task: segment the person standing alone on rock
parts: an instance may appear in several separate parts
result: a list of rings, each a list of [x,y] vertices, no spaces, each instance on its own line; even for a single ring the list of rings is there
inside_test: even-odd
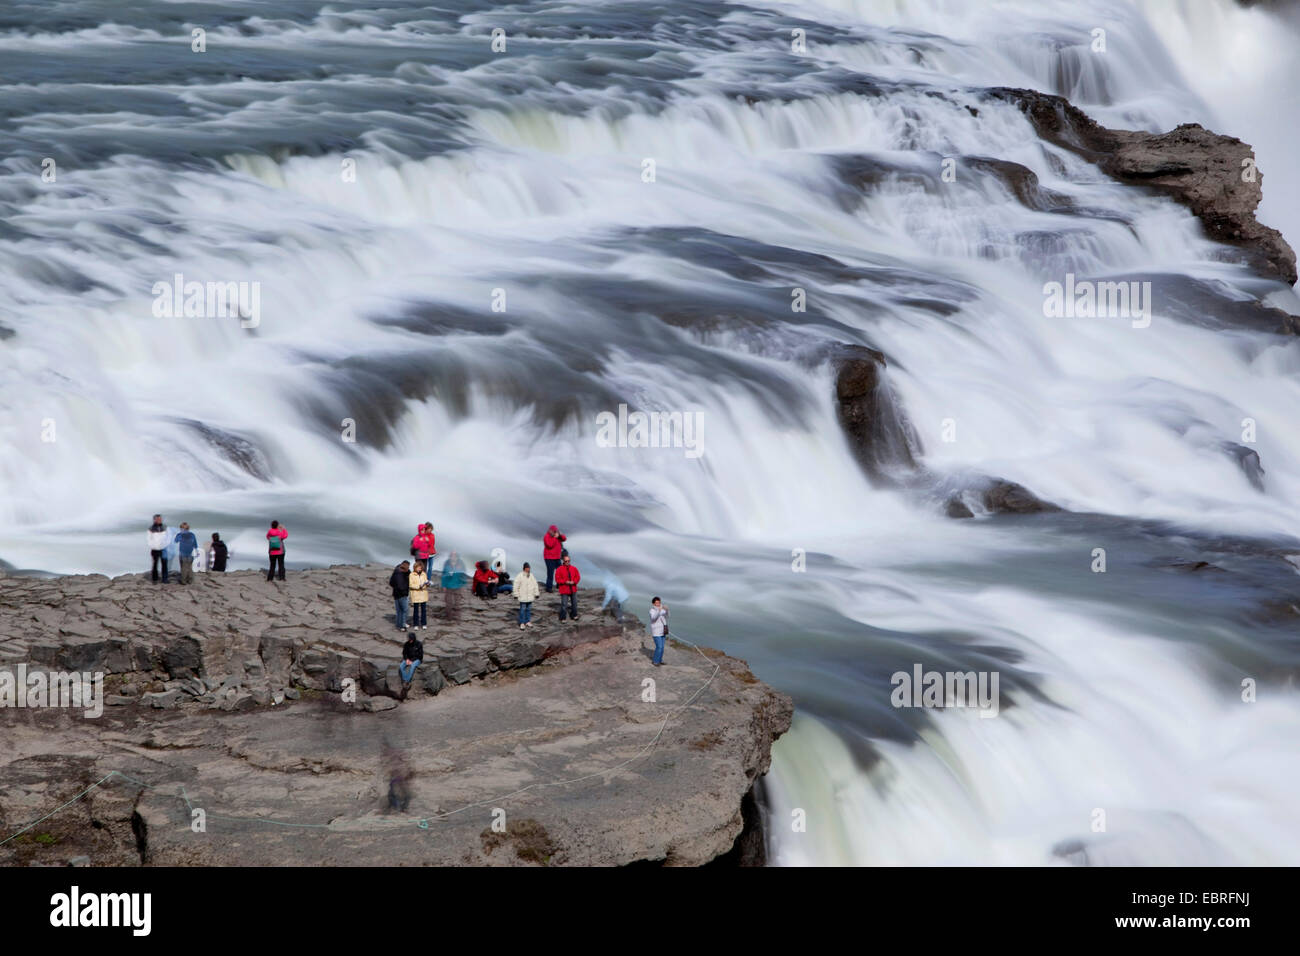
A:
[[[425,572],[425,562],[417,560],[413,571],[409,574],[408,584],[410,595],[412,616],[411,625],[412,629],[427,629],[428,578]]]
[[[413,631],[408,633],[408,638],[402,650],[403,661],[399,666],[399,672],[402,682],[401,699],[405,700],[416,668],[421,664],[424,651],[423,645]]]
[[[180,583],[184,585],[192,584],[193,579],[193,565],[195,554],[199,552],[199,547],[197,539],[187,522],[182,522],[179,531],[174,538],[178,551],[181,570],[180,575]]]
[[[390,576],[389,582],[395,604],[395,615],[396,629],[401,630],[406,629],[409,603],[409,597],[410,565],[409,561],[403,560],[395,569]]]
[[[519,614],[518,619],[520,630],[531,626],[531,617],[532,605],[540,593],[540,587],[536,578],[532,575],[530,564],[525,562],[520,574],[513,582],[513,593],[519,604]]]
[[[277,520],[273,520],[266,536],[268,541],[269,566],[267,576],[267,582],[272,581],[278,567],[278,580],[285,581],[285,570],[284,559],[285,549],[284,542],[287,537],[287,530],[281,527]]]
[[[552,524],[543,538],[543,555],[547,570],[547,577],[545,586],[547,593],[551,593],[553,589],[554,575],[561,563],[562,545],[567,539],[565,535],[559,533],[557,525]]]
[[[169,543],[166,526],[162,522],[162,516],[155,513],[150,527],[147,532],[147,543],[151,553],[152,561],[151,575],[154,583],[166,583],[168,574],[168,565],[167,558],[165,553]],[[159,575],[159,566],[161,562],[161,579]]]
[[[229,553],[226,543],[220,540],[219,533],[214,532],[209,550],[210,554],[210,567],[213,572],[226,572],[227,564]]]
[[[571,560],[567,551],[563,551],[561,557],[561,564],[555,570],[555,579],[560,595],[560,621],[564,622],[566,618],[566,601],[568,612],[574,622],[578,620],[576,597],[581,575],[577,567],[571,564]]]
[[[667,606],[662,604],[660,597],[656,596],[652,599],[652,603],[649,611],[650,631],[655,643],[655,650],[652,662],[653,666],[662,666],[668,628],[668,618],[669,614]]]

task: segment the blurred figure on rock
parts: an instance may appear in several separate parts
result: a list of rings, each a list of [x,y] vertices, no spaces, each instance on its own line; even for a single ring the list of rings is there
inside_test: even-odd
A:
[[[461,597],[461,590],[468,581],[469,576],[457,552],[452,551],[444,565],[441,576],[441,585],[444,591],[445,599],[445,620],[454,621],[458,619]]]

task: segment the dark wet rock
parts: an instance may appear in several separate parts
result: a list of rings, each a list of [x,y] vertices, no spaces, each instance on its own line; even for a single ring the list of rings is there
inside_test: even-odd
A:
[[[224,458],[242,471],[260,480],[270,480],[271,470],[268,462],[262,451],[251,440],[236,434],[193,419],[176,419],[179,423],[184,425],[193,431]]]
[[[947,517],[954,518],[971,518],[975,516],[972,511],[959,496],[953,496],[946,501],[945,510]]]
[[[398,314],[378,316],[373,320],[377,325],[394,327],[419,334],[434,336],[468,335],[501,336],[509,332],[512,326],[501,313],[492,313],[487,307],[480,311],[467,309],[445,303],[422,303],[410,307]]]
[[[1263,173],[1256,169],[1250,180],[1243,176],[1243,161],[1254,164],[1254,150],[1242,140],[1209,131],[1197,124],[1185,124],[1165,133],[1107,129],[1061,97],[1026,89],[996,88],[987,91],[988,97],[1017,104],[1043,139],[1095,162],[1103,172],[1123,182],[1155,188],[1184,204],[1201,220],[1210,238],[1240,247],[1259,274],[1294,285],[1297,279],[1296,255],[1279,231],[1259,223],[1254,214],[1262,198]]]
[[[1161,302],[1161,312],[1177,316],[1180,320],[1209,329],[1244,328],[1266,333],[1288,335],[1300,334],[1300,318],[1255,299],[1244,299],[1221,283],[1170,273],[1116,275],[1109,277],[1116,281],[1146,281],[1151,283],[1152,299]]]
[[[961,159],[961,165],[993,177],[1015,196],[1018,201],[1028,208],[1038,211],[1067,211],[1072,205],[1070,198],[1043,188],[1036,174],[1026,166],[1010,161],[987,157],[968,156]]]
[[[1215,565],[1203,560],[1193,562],[1177,561],[1171,563],[1169,567],[1182,571],[1197,572],[1208,571],[1226,573],[1224,568]]]
[[[902,411],[901,405],[885,379],[886,362],[882,352],[863,346],[845,345],[832,352],[836,375],[835,384],[838,419],[858,463],[873,482],[894,485],[904,473],[915,471],[921,450],[919,440]]]
[[[1022,485],[1003,479],[994,479],[991,484],[981,491],[981,503],[991,514],[1031,514],[1063,511],[1059,506],[1042,500]]]
[[[1264,472],[1259,455],[1255,450],[1243,444],[1232,442],[1223,442],[1222,447],[1225,452],[1235,460],[1254,488],[1260,491],[1265,491],[1263,478]]]

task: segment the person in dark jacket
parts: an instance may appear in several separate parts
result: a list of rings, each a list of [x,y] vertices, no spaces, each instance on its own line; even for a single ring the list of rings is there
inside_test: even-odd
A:
[[[152,559],[152,579],[154,583],[166,584],[168,577],[168,568],[167,549],[170,544],[166,526],[162,521],[162,515],[155,514],[147,533],[147,540]],[[161,561],[161,578],[159,574],[159,565]]]
[[[399,672],[402,682],[401,698],[405,700],[415,671],[422,661],[424,650],[422,642],[418,640],[415,632],[409,632],[402,651],[403,660],[399,667]]]
[[[567,538],[559,532],[556,525],[550,525],[543,539],[543,556],[547,571],[545,588],[548,593],[553,592],[554,575],[561,562],[562,547]]]
[[[389,582],[395,603],[395,617],[397,630],[406,630],[409,605],[409,583],[410,565],[409,561],[403,560],[395,569],[390,577]]]
[[[576,566],[572,565],[568,551],[563,551],[561,558],[561,564],[555,571],[555,579],[560,595],[560,621],[564,622],[566,618],[566,602],[568,613],[575,623],[578,619],[576,596],[581,575]]]
[[[212,533],[212,542],[210,546],[211,558],[211,571],[224,572],[227,570],[228,550],[226,543],[220,540],[219,533]]]
[[[513,585],[511,579],[504,566],[503,562],[497,560],[492,569],[497,578],[496,585],[496,594],[511,593],[513,589]]]

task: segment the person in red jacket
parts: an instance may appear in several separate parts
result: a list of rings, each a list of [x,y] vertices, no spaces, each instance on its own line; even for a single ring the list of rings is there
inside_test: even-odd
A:
[[[436,554],[434,529],[431,522],[427,522],[418,526],[417,531],[411,542],[411,549],[412,557],[425,562],[427,567],[431,558]]]
[[[565,535],[559,533],[557,526],[552,524],[544,536],[543,541],[543,556],[547,570],[545,588],[548,593],[552,593],[555,573],[561,563],[562,544],[567,540]]]
[[[284,541],[287,537],[287,530],[280,526],[279,521],[273,520],[270,528],[266,534],[270,564],[267,575],[267,582],[272,581],[278,566],[278,580],[285,581],[285,574],[284,556],[285,550]]]
[[[489,569],[486,561],[477,561],[473,580],[473,593],[483,599],[495,599],[497,595],[497,589],[498,575]]]
[[[560,621],[564,622],[566,618],[566,602],[569,615],[575,623],[578,618],[576,596],[581,576],[577,567],[571,564],[571,560],[567,551],[563,551],[561,557],[561,563],[555,571],[555,578],[560,594]]]

